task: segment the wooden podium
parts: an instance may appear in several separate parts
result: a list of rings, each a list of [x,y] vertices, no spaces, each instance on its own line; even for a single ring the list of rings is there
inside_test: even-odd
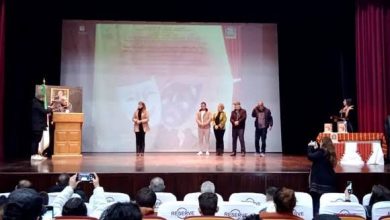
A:
[[[60,157],[69,157],[67,156],[76,157],[81,157],[82,133],[82,126],[84,117],[84,113],[64,113],[54,112],[53,117],[53,122],[55,123],[54,140],[54,151],[53,158]]]

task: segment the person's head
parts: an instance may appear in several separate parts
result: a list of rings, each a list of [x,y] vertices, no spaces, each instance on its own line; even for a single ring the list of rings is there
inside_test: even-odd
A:
[[[138,103],[138,109],[141,110],[145,111],[146,110],[146,106],[144,102],[140,101]]]
[[[216,194],[215,193],[205,192],[206,193],[202,193],[198,198],[199,204],[199,211],[201,214],[202,215],[210,216],[214,216],[217,211],[218,213],[218,198]]]
[[[205,193],[207,192],[211,193],[215,193],[215,186],[213,182],[209,181],[206,181],[202,183],[201,186],[201,193]]]
[[[62,175],[61,173],[58,177],[57,184],[59,186],[68,186],[69,182],[69,180],[70,176],[68,174],[64,173]]]
[[[39,192],[39,194],[41,197],[43,201],[43,205],[48,205],[49,197],[48,193],[44,191],[40,191],[42,192]]]
[[[224,106],[222,103],[219,103],[217,108],[218,112],[223,112],[225,107]]]
[[[100,218],[100,220],[142,220],[142,215],[140,209],[138,205],[133,203],[123,203],[117,202],[119,203],[115,203],[107,208],[102,214]]]
[[[382,185],[378,184],[379,185],[374,185],[372,188],[371,197],[369,202],[369,206],[371,206],[377,202],[384,201],[390,201],[390,190]]]
[[[150,182],[149,188],[153,191],[156,192],[163,192],[165,190],[165,186],[164,181],[162,178],[158,177],[154,177]]]
[[[35,96],[37,99],[43,101],[44,99],[44,95],[41,93],[37,93]]]
[[[247,216],[243,219],[246,220],[261,220],[260,217],[260,215],[258,214],[252,214]]]
[[[264,109],[264,102],[263,101],[259,101],[258,103],[258,107],[262,112]]]
[[[332,214],[321,214],[314,216],[314,218],[312,219],[317,220],[340,220],[340,217],[336,216],[338,215]]]
[[[348,98],[347,98],[343,100],[343,105],[346,106],[351,106],[352,104],[352,99]]]
[[[42,198],[34,189],[26,188],[20,188],[22,189],[17,189],[12,192],[11,193],[8,198],[8,202],[5,206],[3,220],[36,220],[42,214],[43,208],[43,202]]]
[[[241,109],[241,105],[239,101],[235,101],[234,103],[233,101],[233,106],[235,110],[240,110]]]
[[[28,188],[32,188],[32,183],[28,180],[22,179],[24,180],[20,180],[16,186],[15,189]]]
[[[207,111],[207,106],[206,102],[202,101],[204,102],[201,102],[200,107],[200,111]]]
[[[273,201],[273,196],[274,198],[275,192],[279,189],[276,187],[271,186],[272,187],[268,187],[266,190],[266,201]]]
[[[84,202],[81,198],[70,198],[64,205],[62,211],[62,216],[87,216],[87,208]]]
[[[137,192],[135,199],[136,203],[141,207],[144,207],[153,208],[155,204],[156,200],[156,194],[150,188],[146,187],[144,187]]]
[[[296,204],[296,199],[294,191],[291,189],[290,189],[283,187],[276,191],[273,200],[274,198],[275,209],[276,207],[276,212],[281,213],[293,213],[293,210]]]
[[[334,166],[337,164],[337,160],[335,150],[335,148],[332,141],[330,137],[325,136],[323,137],[322,138],[320,144],[322,149],[325,151],[327,159],[328,159],[330,163]]]

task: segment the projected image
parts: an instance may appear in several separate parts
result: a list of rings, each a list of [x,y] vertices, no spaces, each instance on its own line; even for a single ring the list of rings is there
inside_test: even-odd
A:
[[[245,24],[226,25],[216,24],[194,24],[103,22],[96,21],[86,24],[79,21],[64,21],[62,84],[82,86],[88,96],[82,98],[89,103],[85,122],[89,135],[84,138],[83,152],[135,152],[135,144],[132,117],[139,101],[144,101],[151,117],[149,123],[151,130],[146,135],[146,151],[159,152],[194,152],[198,150],[197,137],[197,127],[194,114],[198,111],[202,101],[206,102],[210,111],[216,112],[218,103],[224,103],[229,117],[233,100],[240,100],[249,113],[260,98],[272,109],[275,123],[273,133],[269,135],[270,150],[274,145],[274,151],[281,151],[280,131],[279,98],[276,33],[276,25],[271,25],[270,29],[274,45],[268,46],[262,42],[265,29],[262,24],[250,24],[249,29],[241,32],[241,26],[248,28]],[[254,143],[254,128],[248,117],[247,143]],[[228,124],[225,137],[227,152],[230,147],[231,132]],[[76,56],[92,56],[85,64],[80,64]],[[84,72],[80,71],[80,75],[74,74],[74,65],[83,65]],[[87,27],[81,34],[76,25],[80,24]],[[71,47],[71,42],[78,42],[77,39],[85,43]],[[211,133],[211,149],[214,149],[214,137]],[[264,54],[270,47],[272,52],[270,56]],[[85,46],[86,41],[91,46]],[[78,52],[73,51],[75,47]]]

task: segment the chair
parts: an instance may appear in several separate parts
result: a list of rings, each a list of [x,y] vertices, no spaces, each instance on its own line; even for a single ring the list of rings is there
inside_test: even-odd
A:
[[[264,212],[260,213],[260,218],[263,220],[303,220],[303,219],[297,216],[288,214],[275,213],[267,212]]]
[[[378,219],[380,220],[390,220],[390,215],[385,215],[387,216],[383,216]]]
[[[171,193],[165,192],[157,192],[156,195],[156,202],[154,208],[154,209],[157,214],[159,206],[164,203],[169,202],[173,202],[177,201],[177,199],[175,195]]]
[[[106,199],[108,203],[117,202],[130,202],[130,198],[128,194],[116,192],[105,192],[104,194]],[[89,200],[89,203],[92,204],[93,204],[94,196],[95,195],[92,195]]]
[[[373,205],[372,208],[372,212],[371,210],[372,216],[372,220],[379,220],[382,216],[386,216],[390,215],[390,201],[381,201],[383,202],[378,202]]]
[[[197,202],[175,201],[177,202],[167,202],[160,205],[159,208],[157,215],[164,218],[168,220],[181,220],[188,216],[200,216],[198,202]]]
[[[4,196],[8,198],[8,197],[10,193],[11,192],[8,192],[4,193],[0,193],[0,196]]]
[[[331,202],[344,202],[345,200],[345,194],[343,193],[324,193],[320,198],[320,205],[323,204]],[[359,203],[359,201],[357,197],[355,195],[351,194],[350,197],[351,202],[354,203]]]
[[[303,192],[295,192],[295,195],[297,200],[296,205],[294,208],[293,214],[300,217],[304,219],[313,219],[313,207],[312,198],[310,195],[310,194]]]
[[[362,205],[365,206],[369,205],[369,202],[371,198],[371,193],[364,195],[363,199],[362,200]]]
[[[357,215],[356,215],[340,214],[336,215],[342,220],[364,220],[366,219],[361,216]]]
[[[260,205],[266,202],[266,197],[264,194],[260,193],[232,193],[229,198],[229,202],[249,202],[254,204],[257,206],[262,206]]]
[[[254,205],[253,203],[243,202],[224,202],[218,204],[219,208],[218,212],[214,215],[219,216],[230,217],[234,219],[243,219],[247,216],[251,215],[252,214],[258,214],[260,210],[258,206]]]
[[[146,216],[141,219],[148,220],[167,220],[165,218],[157,216]]]
[[[352,202],[330,202],[326,203],[320,203],[319,215],[320,214],[327,214],[346,215],[357,215],[366,218],[366,215],[364,207],[361,204]]]
[[[186,219],[184,220],[233,220],[233,219],[229,217],[219,216],[189,216],[184,218]]]
[[[49,197],[48,204],[48,205],[52,205],[52,204],[55,199],[61,192],[50,192],[52,193],[48,193],[48,199]],[[79,195],[75,193],[73,193],[71,197],[72,198],[81,198],[80,195]]]
[[[198,198],[201,194],[201,192],[195,192],[193,193],[189,193],[185,195],[183,201],[192,202],[198,202]],[[216,194],[218,198],[218,204],[222,202],[224,202],[222,196],[220,194],[216,193]]]
[[[98,220],[97,218],[86,216],[59,216],[54,218],[56,220]]]

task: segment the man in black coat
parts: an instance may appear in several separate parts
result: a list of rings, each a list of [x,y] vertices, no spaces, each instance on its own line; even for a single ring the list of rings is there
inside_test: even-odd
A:
[[[45,109],[44,106],[44,97],[42,94],[38,94],[37,96],[33,98],[32,103],[32,134],[31,151],[31,155],[36,155],[38,152],[38,147],[43,135],[43,131],[46,130],[47,126],[47,115],[50,111],[50,109]]]
[[[256,154],[260,154],[261,157],[265,156],[266,144],[267,131],[272,129],[273,123],[273,119],[270,110],[264,106],[264,102],[260,101],[257,106],[253,109],[252,113],[252,117],[256,118],[255,122],[254,122],[256,130],[255,135],[255,142]],[[259,145],[260,137],[262,142],[261,149],[261,153],[260,151],[260,147]]]
[[[245,156],[246,151],[245,146],[244,134],[245,128],[245,123],[247,115],[245,109],[241,108],[240,102],[237,101],[233,103],[234,107],[234,109],[231,114],[230,121],[232,124],[233,151],[231,155],[232,156],[236,156],[237,144],[237,139],[239,139],[241,148],[241,156]]]

